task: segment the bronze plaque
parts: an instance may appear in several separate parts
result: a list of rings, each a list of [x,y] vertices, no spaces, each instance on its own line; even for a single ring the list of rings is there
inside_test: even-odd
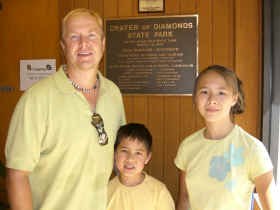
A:
[[[105,56],[106,72],[106,76],[118,85],[122,93],[127,94],[170,94],[174,95],[181,94],[192,94],[193,85],[198,71],[198,15],[188,15],[184,16],[174,16],[124,19],[106,19],[106,51]]]

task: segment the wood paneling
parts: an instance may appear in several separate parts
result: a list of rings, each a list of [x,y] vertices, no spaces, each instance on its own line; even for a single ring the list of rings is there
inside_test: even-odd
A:
[[[61,22],[62,18],[71,10],[74,8],[74,0],[70,0],[66,1],[59,1],[59,13],[60,17],[59,21]]]
[[[213,46],[212,51],[214,56],[213,57],[213,63],[223,65],[229,67],[233,67],[233,51],[234,53],[233,46],[233,40],[234,34],[232,33],[233,29],[233,9],[232,0],[216,0],[214,1],[213,2],[213,13],[212,27],[213,35],[212,40]]]
[[[89,0],[74,0],[74,6],[73,4],[74,8],[89,8]]]
[[[125,17],[129,16],[133,16],[134,14],[134,6],[136,5],[132,4],[135,2],[131,1],[123,0],[119,0],[119,4],[120,6],[118,7],[119,11],[119,13],[118,11],[119,16]]]
[[[199,57],[198,55],[199,63],[199,68],[200,70],[205,68],[212,63],[213,63],[212,46],[213,46],[212,40],[213,35],[212,26],[212,1],[208,1],[198,0],[198,4],[199,24]]]
[[[178,181],[179,177],[178,175],[178,171],[174,164],[174,159],[176,155],[178,146],[180,141],[179,136],[180,138],[180,120],[181,114],[180,97],[171,96],[169,97],[165,97],[165,101],[164,114],[165,118],[164,125],[164,130],[163,130],[165,138],[164,145],[164,149],[162,152],[164,160],[164,175],[162,181],[165,182],[172,195],[177,195],[178,187]]]
[[[162,113],[164,112],[164,97],[154,97],[150,96],[152,97],[148,97],[149,108],[148,109],[148,121],[147,125],[149,129],[153,136],[152,157],[151,161],[147,168],[149,173],[158,178],[161,179],[163,178],[164,162],[164,153],[163,155],[164,148],[165,136],[163,132],[161,132],[165,129],[164,124],[165,121],[164,116]]]
[[[118,0],[113,0],[115,1],[109,0],[105,0],[103,1],[104,3],[104,16],[105,18],[114,17],[118,17]],[[122,5],[121,5],[119,6],[124,6]]]
[[[260,137],[261,115],[261,92],[262,88],[261,81],[261,15],[261,0],[250,0],[246,1],[238,0],[235,3],[236,12],[235,17],[236,17],[235,22],[235,58],[234,62],[235,64],[235,70],[237,74],[243,82],[243,84],[246,100],[246,111],[240,116],[238,116],[236,122],[242,127],[250,133],[256,137]]]
[[[3,1],[3,10],[0,14],[1,29],[0,40],[0,65],[5,68],[0,68],[0,85],[12,85],[16,90],[11,93],[0,93],[0,97],[5,98],[1,102],[1,124],[0,128],[1,140],[1,160],[4,160],[3,149],[10,117],[17,101],[22,92],[18,91],[19,85],[19,59],[28,58],[57,58],[60,64],[58,47],[60,20],[71,9],[79,7],[87,7],[100,13],[104,18],[121,17],[174,15],[199,14],[199,71],[213,63],[225,65],[233,69],[243,81],[246,95],[246,112],[235,119],[237,123],[254,135],[259,137],[261,122],[260,104],[261,96],[261,0],[234,1],[228,0],[165,0],[165,13],[150,13],[138,14],[138,0],[65,0],[55,1],[31,0],[27,2],[21,1]],[[138,122],[143,123],[149,128],[153,135],[153,154],[151,162],[147,165],[147,172],[164,182],[176,200],[178,185],[178,175],[177,170],[173,162],[180,142],[187,136],[203,126],[203,120],[194,108],[191,96],[153,96],[141,95],[133,96],[125,95],[123,97],[128,122]],[[104,62],[100,68],[103,69]]]
[[[180,14],[180,0],[165,0],[165,14],[171,15],[174,14]]]
[[[180,133],[179,137],[180,141],[191,134],[197,130],[197,126],[196,128],[197,122],[195,121],[199,120],[197,118],[198,114],[194,106],[193,101],[191,96],[188,96],[184,97],[180,97],[180,113],[179,117],[180,123],[179,121],[180,129]]]
[[[89,0],[89,9],[91,9],[97,12],[103,17],[104,15],[104,1]]]
[[[180,0],[180,14],[196,13],[197,11],[197,0]]]
[[[133,117],[133,121],[135,122],[139,122],[145,124],[147,124],[148,120],[148,101],[147,96],[135,96],[134,98],[133,96],[134,108],[133,107],[134,112],[132,113]]]
[[[123,101],[125,108],[126,118],[127,122],[132,122],[133,120],[133,114],[134,110],[133,107],[134,109],[133,97],[131,96],[123,96]]]

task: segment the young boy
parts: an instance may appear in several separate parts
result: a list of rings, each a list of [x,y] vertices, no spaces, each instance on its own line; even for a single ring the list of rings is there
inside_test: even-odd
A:
[[[149,131],[144,125],[135,123],[130,123],[123,126],[118,130],[117,138],[114,146],[115,152],[115,162],[118,172],[118,176],[114,177],[109,183],[108,196],[108,205],[107,210],[141,210],[145,209],[150,210],[175,210],[174,202],[168,190],[164,184],[149,175],[143,171],[144,167],[149,161],[151,158],[152,137]]]

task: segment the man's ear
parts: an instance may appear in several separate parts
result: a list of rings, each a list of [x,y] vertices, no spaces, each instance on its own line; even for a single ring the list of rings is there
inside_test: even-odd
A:
[[[145,165],[147,165],[149,162],[152,156],[152,152],[149,152],[148,156],[145,161]]]
[[[107,38],[103,37],[102,43],[103,49],[103,53],[105,51],[106,39]]]

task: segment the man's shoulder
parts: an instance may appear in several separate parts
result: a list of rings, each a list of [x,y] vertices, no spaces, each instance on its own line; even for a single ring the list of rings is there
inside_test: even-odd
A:
[[[55,78],[58,76],[59,72],[55,72],[54,74],[50,75],[49,76],[42,79],[36,83],[26,90],[27,93],[35,93],[39,91],[41,94],[41,91],[49,91],[51,87],[55,86]]]
[[[47,102],[48,96],[52,95],[52,94],[57,88],[56,82],[55,79],[58,76],[55,74],[59,73],[57,72],[53,74],[48,76],[48,77],[42,79],[33,85],[24,92],[21,97],[19,101],[19,103],[35,103],[44,104],[44,101]]]
[[[106,95],[115,96],[120,97],[121,93],[121,92],[118,86],[112,81],[104,76],[99,72],[99,76],[101,84],[101,91],[100,89],[101,93],[107,92],[106,93]]]
[[[104,76],[99,72],[98,74],[101,80],[102,83],[103,81],[105,88],[110,88],[119,90],[118,86],[111,80]]]

